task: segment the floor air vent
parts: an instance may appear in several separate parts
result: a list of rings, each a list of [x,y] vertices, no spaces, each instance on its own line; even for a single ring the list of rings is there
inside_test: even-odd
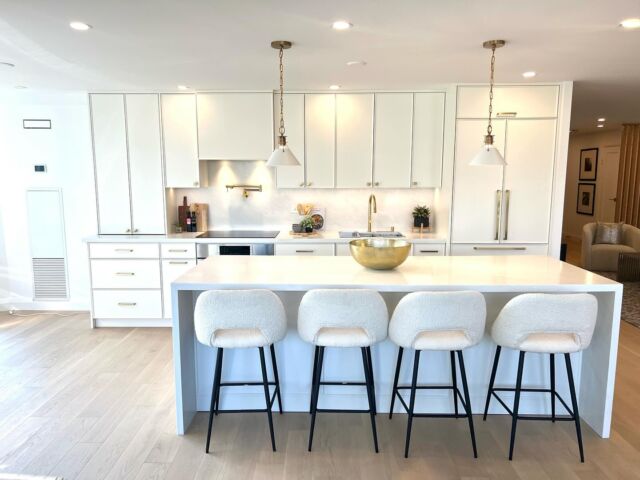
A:
[[[34,289],[34,300],[64,300],[68,299],[68,294],[66,274],[65,258],[32,258]]]

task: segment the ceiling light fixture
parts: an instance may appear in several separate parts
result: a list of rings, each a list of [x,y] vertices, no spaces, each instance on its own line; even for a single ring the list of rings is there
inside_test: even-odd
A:
[[[603,128],[604,126],[604,124],[599,124],[598,123],[597,128]]]
[[[292,42],[288,41],[274,41],[270,43],[272,48],[279,50],[279,90],[280,94],[279,101],[280,109],[278,145],[269,158],[266,164],[269,167],[292,166],[299,166],[300,162],[289,148],[286,141],[284,118],[284,71],[283,58],[284,50],[292,48]]]
[[[331,90],[338,90],[342,87],[340,85],[334,84],[335,85],[330,85],[329,88]]]
[[[493,144],[492,126],[491,122],[493,106],[492,104],[493,100],[494,74],[495,66],[495,49],[503,47],[507,43],[503,40],[491,40],[483,43],[483,48],[492,50],[490,65],[490,79],[489,98],[488,121],[487,132],[484,145],[481,151],[473,157],[469,165],[497,165],[504,166],[506,163],[503,156]]]
[[[353,24],[345,20],[338,20],[333,22],[332,27],[335,30],[347,30],[353,27]]]
[[[362,60],[357,60],[353,61],[349,61],[345,64],[348,66],[366,66],[367,64],[367,62]]]
[[[619,25],[620,26],[626,29],[635,29],[640,28],[640,18],[629,18],[621,21]]]
[[[15,67],[15,64],[8,62],[0,62],[0,66],[10,67],[11,68]]]
[[[86,31],[92,29],[91,25],[87,24],[83,22],[75,21],[69,22],[69,26],[73,29],[79,31]]]
[[[532,78],[536,76],[538,74],[534,71],[525,71],[527,72],[523,72],[522,75],[525,78]]]
[[[600,118],[598,118],[597,121],[600,122],[605,122],[606,120],[606,118],[602,117]]]
[[[181,91],[185,91],[189,89],[189,87],[185,85],[179,85],[178,84],[177,89]]]

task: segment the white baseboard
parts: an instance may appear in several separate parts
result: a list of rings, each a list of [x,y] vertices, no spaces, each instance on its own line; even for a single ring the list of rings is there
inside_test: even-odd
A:
[[[95,319],[95,327],[154,327],[172,327],[172,319]]]
[[[14,310],[19,311],[23,310],[32,311],[71,311],[88,312],[90,308],[85,302],[70,302],[48,301],[16,301],[4,300],[0,302],[0,311],[7,311]]]

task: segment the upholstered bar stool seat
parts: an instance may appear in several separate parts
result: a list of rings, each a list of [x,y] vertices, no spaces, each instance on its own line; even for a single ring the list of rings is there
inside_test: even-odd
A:
[[[197,300],[194,312],[195,331],[198,341],[205,345],[217,348],[217,354],[211,400],[206,447],[207,454],[210,444],[213,416],[226,411],[219,409],[220,387],[259,385],[264,386],[266,409],[248,410],[267,413],[273,451],[276,451],[271,411],[276,397],[282,414],[282,406],[276,358],[273,344],[284,338],[286,331],[286,317],[284,307],[278,296],[267,290],[212,290],[201,293]],[[258,348],[262,374],[262,382],[221,382],[223,350],[233,348]],[[269,346],[274,376],[274,381],[270,382],[267,377],[264,346]],[[276,387],[272,396],[269,392],[269,385]]]
[[[405,448],[405,457],[408,457],[413,417],[448,417],[468,419],[474,457],[478,457],[470,401],[462,350],[476,344],[482,339],[485,327],[486,313],[486,304],[483,295],[478,292],[415,292],[407,295],[399,302],[393,314],[389,327],[389,337],[399,348],[389,414],[389,418],[392,418],[396,396],[408,414]],[[430,385],[417,385],[420,354],[422,350],[450,351],[452,386]],[[444,389],[453,390],[454,414],[414,413],[416,391],[420,389]],[[412,381],[411,386],[398,386],[399,376],[404,348],[415,349]],[[457,375],[455,357],[456,352],[463,386],[464,398],[457,386]],[[400,394],[400,390],[410,390],[409,406]],[[458,399],[463,406],[466,414],[458,414]]]
[[[590,345],[595,326],[597,314],[597,299],[592,294],[523,294],[512,299],[502,309],[492,327],[491,333],[493,340],[497,344],[485,407],[484,419],[486,419],[492,397],[496,398],[512,417],[512,423],[509,459],[513,459],[517,419],[538,420],[567,420],[575,423],[581,461],[584,462],[584,455],[577,399],[570,358],[570,353],[582,351]],[[525,354],[530,352],[549,354],[550,362],[550,388],[530,388],[522,387],[522,382]],[[515,388],[499,388],[494,386],[501,350],[504,346],[520,352],[519,357],[516,384]],[[551,402],[551,416],[523,416],[519,414],[519,404],[521,392],[549,393]],[[555,390],[555,354],[564,354],[572,405],[571,409]],[[495,393],[503,391],[515,392],[513,410]],[[555,406],[556,398],[568,412],[568,416],[556,417]]]
[[[376,411],[372,362],[370,347],[386,338],[388,326],[388,314],[386,304],[378,292],[371,290],[349,289],[315,289],[306,293],[300,303],[298,318],[298,332],[303,340],[315,346],[310,407],[311,419],[308,450],[311,451],[317,411],[335,413],[351,412],[370,413],[375,452],[378,448],[375,418]],[[321,381],[324,351],[328,347],[348,348],[352,347],[361,348],[365,382],[329,382]],[[369,409],[365,410],[318,409],[319,390],[321,385],[360,385],[366,387]]]

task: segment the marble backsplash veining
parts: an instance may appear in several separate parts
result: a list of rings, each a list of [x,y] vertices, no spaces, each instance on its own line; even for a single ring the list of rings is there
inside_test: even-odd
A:
[[[409,231],[412,224],[411,212],[416,203],[433,207],[436,189],[277,189],[275,170],[266,166],[264,161],[209,161],[208,165],[209,187],[194,189],[168,189],[167,208],[175,210],[186,194],[189,203],[207,203],[209,207],[209,228],[269,228],[286,229],[299,217],[293,211],[298,203],[310,203],[325,210],[325,230],[357,229],[364,230],[367,226],[368,195],[375,193],[378,213],[374,215],[374,229],[388,229],[393,226],[400,231]],[[226,184],[262,184],[263,192],[250,192],[249,197],[244,199],[241,189],[226,190]],[[169,219],[175,218],[175,214],[170,214]],[[432,216],[432,222],[438,221]]]

